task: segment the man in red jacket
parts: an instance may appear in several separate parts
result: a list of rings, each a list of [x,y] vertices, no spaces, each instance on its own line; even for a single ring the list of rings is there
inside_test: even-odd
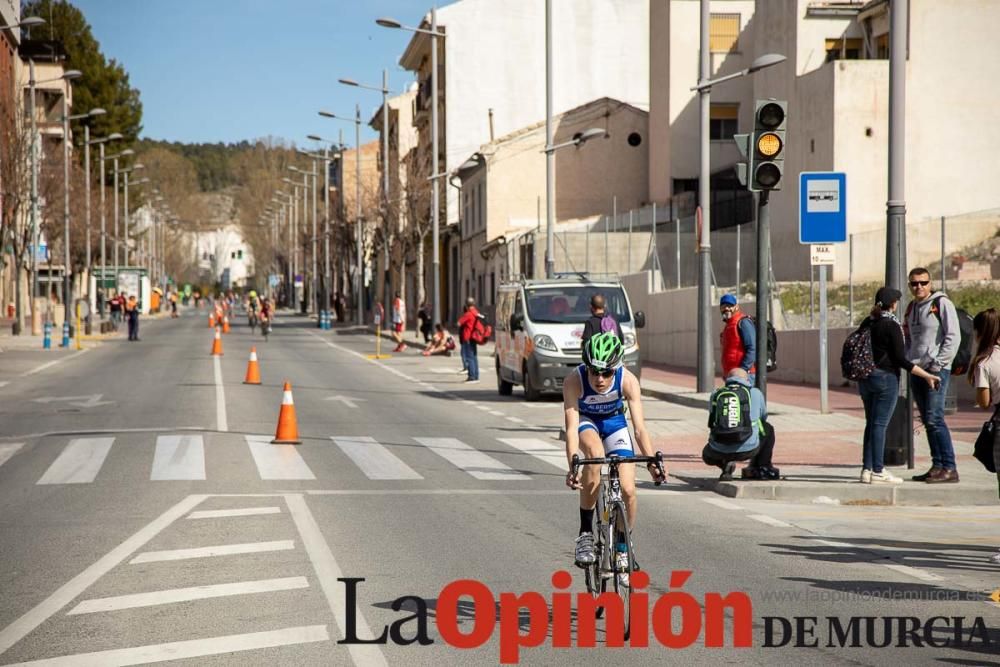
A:
[[[467,383],[479,383],[479,374],[477,352],[477,345],[472,339],[472,333],[479,318],[479,312],[476,307],[474,298],[468,297],[463,314],[459,319],[461,355],[468,372]]]
[[[751,385],[755,382],[756,369],[755,365],[756,353],[756,329],[752,320],[740,310],[736,297],[730,293],[722,296],[720,303],[720,310],[724,325],[721,335],[721,351],[722,373],[724,378],[729,376],[730,371],[738,367],[746,371]]]

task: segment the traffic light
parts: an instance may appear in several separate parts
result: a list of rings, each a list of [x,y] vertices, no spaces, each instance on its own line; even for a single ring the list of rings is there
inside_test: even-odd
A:
[[[750,158],[749,170],[750,178],[750,190],[757,191],[781,189],[785,148],[787,101],[767,100],[756,100],[754,119],[755,125],[749,152]]]
[[[738,180],[741,186],[748,187],[748,175],[752,161],[752,157],[750,153],[750,145],[751,143],[749,134],[734,134],[734,140],[739,150],[742,162],[737,163],[736,167]]]

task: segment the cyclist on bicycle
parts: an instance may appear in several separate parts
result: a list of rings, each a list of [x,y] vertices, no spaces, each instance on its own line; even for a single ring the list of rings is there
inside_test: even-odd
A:
[[[575,559],[577,567],[585,567],[595,562],[593,521],[601,477],[600,466],[586,466],[580,475],[574,472],[572,461],[580,448],[587,459],[614,455],[627,457],[635,455],[633,442],[628,429],[624,406],[626,400],[641,455],[654,456],[651,439],[645,427],[639,380],[623,366],[624,349],[621,341],[613,331],[595,335],[589,339],[583,351],[584,363],[566,378],[563,386],[567,459],[571,467],[565,481],[568,487],[580,490],[580,529],[575,545]],[[635,467],[626,465],[620,468],[620,481],[630,528],[634,526],[637,508],[635,488]],[[661,476],[652,462],[646,467],[655,482],[664,482],[666,475]],[[618,558],[629,558],[619,548]]]
[[[264,298],[261,303],[260,310],[260,319],[263,327],[264,323],[268,323],[271,318],[271,305],[268,299]]]

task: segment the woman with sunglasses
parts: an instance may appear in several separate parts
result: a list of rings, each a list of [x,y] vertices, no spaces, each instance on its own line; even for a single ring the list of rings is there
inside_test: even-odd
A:
[[[575,560],[578,567],[592,565],[595,559],[593,520],[600,483],[600,466],[586,466],[578,473],[573,471],[572,459],[581,449],[586,459],[614,455],[628,457],[636,454],[625,415],[625,405],[627,401],[640,456],[654,456],[651,439],[645,427],[639,380],[623,365],[624,349],[621,341],[613,331],[591,336],[583,350],[584,363],[566,377],[563,385],[567,460],[570,470],[566,478],[567,487],[580,490],[580,529],[575,546]],[[637,508],[635,489],[635,466],[620,467],[620,481],[630,528],[634,528]],[[647,468],[655,482],[663,482],[654,465],[650,464]]]

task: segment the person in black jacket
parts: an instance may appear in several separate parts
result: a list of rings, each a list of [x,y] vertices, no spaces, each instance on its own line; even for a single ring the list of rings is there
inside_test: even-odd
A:
[[[870,327],[873,358],[876,368],[869,376],[858,383],[860,393],[864,406],[866,423],[863,442],[863,468],[860,478],[861,483],[879,483],[898,484],[903,480],[883,470],[883,462],[886,431],[898,397],[900,369],[906,371],[925,380],[934,391],[939,387],[940,379],[905,358],[902,328],[895,314],[901,294],[899,290],[888,287],[881,287],[876,294],[874,306],[869,316],[862,322],[861,327]]]
[[[585,323],[581,340],[581,350],[586,349],[587,342],[594,335],[604,331],[602,321],[606,318],[610,319],[609,326],[613,321],[613,330],[619,339],[624,343],[624,337],[620,325],[614,317],[606,313],[606,304],[604,296],[599,293],[595,293],[590,300],[591,316]]]

